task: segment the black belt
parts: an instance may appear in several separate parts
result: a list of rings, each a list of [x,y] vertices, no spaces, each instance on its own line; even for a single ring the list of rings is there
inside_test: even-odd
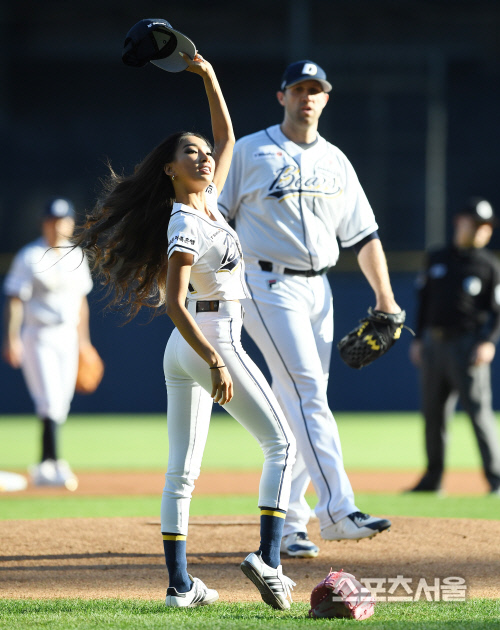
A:
[[[219,312],[219,300],[211,300],[209,301],[196,301],[196,312]]]
[[[329,266],[317,271],[313,269],[305,270],[296,270],[288,268],[283,269],[282,273],[290,275],[295,275],[307,277],[312,277],[325,274],[329,270]],[[273,263],[259,260],[258,263],[262,270],[268,272],[273,272]]]

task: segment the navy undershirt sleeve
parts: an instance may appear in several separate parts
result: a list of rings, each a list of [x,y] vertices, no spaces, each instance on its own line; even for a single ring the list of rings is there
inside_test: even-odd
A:
[[[368,235],[358,242],[353,245],[352,248],[355,252],[357,256],[361,250],[365,244],[366,244],[370,241],[376,239],[380,239],[377,229],[375,231]]]

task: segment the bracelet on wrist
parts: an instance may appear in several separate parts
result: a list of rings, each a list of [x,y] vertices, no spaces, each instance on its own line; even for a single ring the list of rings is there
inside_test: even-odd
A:
[[[209,369],[217,369],[227,367],[224,365],[219,365],[215,366],[210,366]]]

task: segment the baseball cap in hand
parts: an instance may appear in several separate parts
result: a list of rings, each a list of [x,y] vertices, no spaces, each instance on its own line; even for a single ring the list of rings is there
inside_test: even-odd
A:
[[[281,91],[303,81],[310,80],[316,80],[321,84],[325,92],[329,92],[332,90],[332,86],[326,79],[326,74],[324,70],[312,61],[308,60],[302,60],[291,64],[287,67],[284,73],[281,84]]]
[[[182,52],[193,58],[196,53],[196,48],[193,42],[184,35],[172,27],[169,22],[163,19],[148,18],[140,21],[133,26],[127,34],[122,55],[123,62],[127,65],[140,68],[150,62],[159,67],[170,72],[179,72],[187,69],[187,65],[178,52]]]
[[[497,222],[492,206],[489,201],[481,197],[473,197],[468,200],[466,204],[457,214],[469,216],[474,219],[478,223],[488,223],[495,226]]]
[[[45,205],[43,214],[45,218],[63,218],[68,217],[75,218],[75,209],[73,203],[69,199],[63,198],[51,198]]]

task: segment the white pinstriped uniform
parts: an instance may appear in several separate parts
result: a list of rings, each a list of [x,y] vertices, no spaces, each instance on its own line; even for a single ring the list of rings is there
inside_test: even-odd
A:
[[[78,362],[78,334],[77,330],[82,299],[92,290],[92,281],[87,261],[81,249],[65,249],[66,242],[61,248],[51,248],[42,237],[22,248],[16,256],[5,279],[4,288],[6,295],[18,297],[23,301],[24,309],[22,336],[23,349],[22,368],[27,387],[34,402],[37,415],[41,418],[48,418],[62,424],[67,418],[74,393]]]
[[[295,440],[271,389],[257,367],[242,348],[240,338],[243,310],[239,300],[249,296],[244,277],[244,265],[238,238],[217,209],[217,191],[212,184],[206,191],[208,207],[217,220],[211,220],[206,214],[181,204],[174,204],[168,230],[169,256],[175,251],[191,253],[194,257],[188,293],[188,308],[205,336],[221,356],[231,375],[234,385],[234,398],[223,407],[256,438],[263,451],[265,458],[259,492],[259,506],[287,510],[290,490],[291,470],[295,456]],[[161,509],[162,531],[186,535],[188,527],[189,506],[195,481],[199,475],[203,453],[207,437],[213,401],[210,395],[212,387],[209,367],[175,329],[168,341],[164,358],[164,368],[168,398],[169,458]],[[219,300],[219,312],[196,312],[196,301]]]
[[[318,497],[316,509],[322,529],[356,511],[352,489],[344,468],[337,426],[329,408],[326,394],[333,338],[333,311],[331,290],[326,275],[308,277],[283,273],[284,268],[317,271],[334,266],[339,256],[338,239],[344,248],[354,245],[378,229],[374,214],[352,166],[341,151],[318,135],[318,141],[309,148],[303,148],[288,139],[277,125],[240,139],[236,144],[231,169],[219,203],[221,211],[228,219],[234,219],[247,265],[246,278],[253,299],[243,302],[246,310],[245,326],[266,359],[273,381],[273,390],[297,439],[298,451],[293,473],[290,503],[283,535],[299,531],[306,531],[310,513],[304,494],[311,478]],[[272,271],[263,271],[258,261],[273,263]]]

